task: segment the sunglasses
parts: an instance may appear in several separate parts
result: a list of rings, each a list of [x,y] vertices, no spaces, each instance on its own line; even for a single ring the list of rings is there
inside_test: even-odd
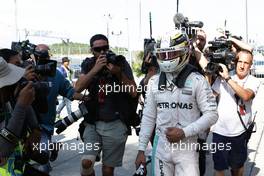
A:
[[[92,49],[93,51],[98,52],[105,51],[109,50],[109,45],[104,45],[106,46],[94,47]]]

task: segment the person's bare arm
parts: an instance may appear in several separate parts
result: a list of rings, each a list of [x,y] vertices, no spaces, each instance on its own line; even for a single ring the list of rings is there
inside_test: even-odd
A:
[[[93,68],[86,74],[81,74],[75,85],[75,88],[76,92],[80,92],[79,93],[83,91],[91,82],[94,76],[105,66],[106,66],[107,62],[107,58],[106,60],[105,55],[101,55],[96,61],[96,62]]]
[[[252,53],[253,51],[253,47],[252,47],[248,44],[242,41],[232,37],[229,37],[229,40],[233,42],[235,44],[241,49],[246,50]]]

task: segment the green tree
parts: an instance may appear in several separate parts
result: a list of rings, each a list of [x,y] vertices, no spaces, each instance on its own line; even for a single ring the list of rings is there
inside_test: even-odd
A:
[[[142,51],[140,51],[136,53],[136,58],[134,62],[133,60],[132,67],[133,70],[138,78],[139,77],[144,74],[141,72],[141,66],[143,59],[144,52]]]

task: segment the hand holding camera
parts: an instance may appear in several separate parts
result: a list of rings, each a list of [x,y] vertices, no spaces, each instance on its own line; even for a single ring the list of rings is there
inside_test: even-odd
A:
[[[37,75],[34,70],[34,68],[30,65],[25,68],[26,70],[24,75],[24,79],[25,78],[30,81],[34,81],[38,80]]]
[[[219,71],[219,74],[222,78],[227,79],[229,76],[227,67],[225,65],[221,63],[219,63],[219,64],[222,69],[222,71]]]
[[[101,70],[102,70],[102,69],[105,65],[106,67],[107,61],[106,55],[102,55],[102,53],[96,60],[96,62],[93,68],[92,67],[92,72],[93,70],[96,74],[97,73]]]

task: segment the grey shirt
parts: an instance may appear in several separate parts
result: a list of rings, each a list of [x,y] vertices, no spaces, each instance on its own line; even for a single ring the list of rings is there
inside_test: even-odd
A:
[[[7,122],[3,121],[4,122],[0,123],[0,129],[6,128],[16,136],[19,138],[21,137],[23,130],[23,129],[25,122],[27,126],[32,129],[40,127],[38,125],[37,119],[34,112],[33,108],[31,106],[27,107],[23,106],[19,104],[16,104],[14,109],[9,120],[7,125],[5,127],[5,123]],[[8,157],[13,151],[16,146],[15,144],[11,143],[5,139],[1,136],[0,137],[0,157]]]

